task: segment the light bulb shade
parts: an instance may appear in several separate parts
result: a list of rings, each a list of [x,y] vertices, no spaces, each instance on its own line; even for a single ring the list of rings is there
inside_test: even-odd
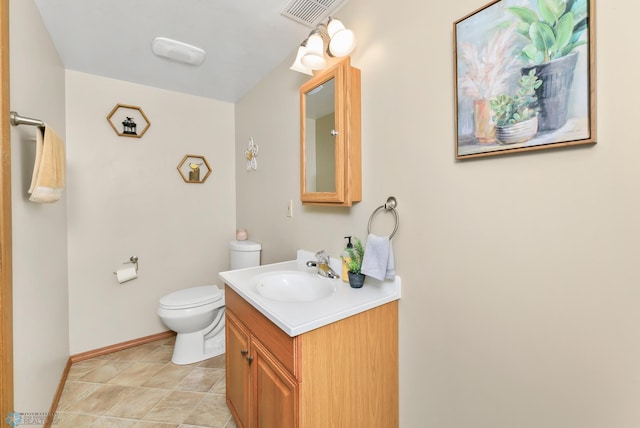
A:
[[[326,65],[326,61],[324,57],[319,55],[306,53],[301,60],[302,65],[311,70],[319,70],[323,69]]]
[[[327,26],[327,32],[330,38],[332,38],[338,31],[346,29],[345,28],[345,27],[341,21],[335,18],[330,17]]]
[[[342,28],[335,32],[331,38],[329,45],[329,50],[332,55],[336,57],[341,57],[349,55],[352,52],[356,45],[356,39],[353,31],[346,29],[342,25]]]
[[[291,70],[295,71],[309,75],[313,75],[312,71],[308,68],[303,65],[301,61],[302,58],[305,54],[307,50],[305,46],[300,46],[297,53],[296,58],[290,69]]]
[[[317,32],[313,32],[307,40],[306,47],[306,53],[302,56],[301,61],[302,65],[312,70],[318,70],[324,68],[326,64],[326,61],[324,57],[324,44],[321,35]]]

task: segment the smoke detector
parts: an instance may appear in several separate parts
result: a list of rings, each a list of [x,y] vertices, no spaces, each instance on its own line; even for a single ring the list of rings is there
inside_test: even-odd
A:
[[[347,0],[290,0],[284,7],[281,12],[282,15],[295,21],[303,24],[311,28],[315,28],[320,22],[340,6],[347,2]]]

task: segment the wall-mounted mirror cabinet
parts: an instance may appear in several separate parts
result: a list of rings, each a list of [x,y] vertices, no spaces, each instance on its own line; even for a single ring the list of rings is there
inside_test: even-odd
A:
[[[315,76],[300,87],[301,174],[301,200],[303,204],[342,206],[349,206],[361,200],[361,137],[360,70],[351,66],[349,56]]]

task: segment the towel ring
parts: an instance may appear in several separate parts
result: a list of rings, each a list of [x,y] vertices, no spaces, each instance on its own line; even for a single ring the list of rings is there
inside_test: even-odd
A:
[[[374,210],[369,219],[367,230],[367,233],[370,234],[372,221],[375,215],[382,210],[390,211],[394,214],[395,218],[395,226],[392,232],[389,237],[389,239],[393,238],[397,231],[399,224],[399,217],[397,212],[395,209],[397,205],[397,201],[395,197],[391,196],[387,199],[386,203],[380,206]]]

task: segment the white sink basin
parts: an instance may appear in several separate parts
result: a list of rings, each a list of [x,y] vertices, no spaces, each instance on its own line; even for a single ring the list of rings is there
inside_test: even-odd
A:
[[[254,307],[291,337],[294,337],[362,312],[399,299],[401,295],[401,280],[399,276],[392,280],[379,281],[368,277],[366,283],[361,289],[354,289],[340,279],[330,279],[319,276],[315,270],[306,266],[307,261],[315,259],[315,252],[304,250],[298,250],[296,259],[249,268],[226,271],[219,273],[220,280],[229,288]],[[336,271],[341,270],[341,260],[331,258],[331,268]]]
[[[315,273],[296,271],[276,271],[259,275],[255,277],[255,285],[257,293],[266,298],[273,300],[285,302],[308,302],[318,300],[332,295],[337,289],[336,280],[322,277]]]

